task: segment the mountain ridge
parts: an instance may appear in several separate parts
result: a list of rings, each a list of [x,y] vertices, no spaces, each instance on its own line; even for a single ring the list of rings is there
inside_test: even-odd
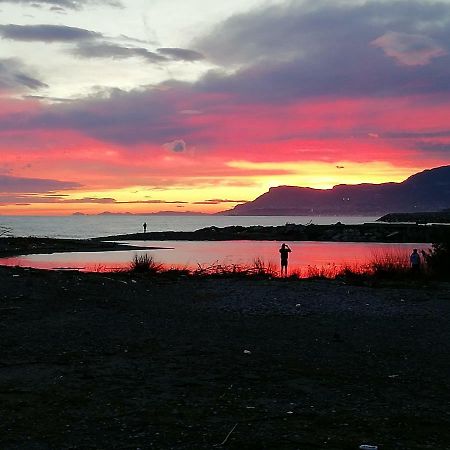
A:
[[[271,187],[268,191],[252,201],[235,206],[232,210],[223,211],[220,215],[311,215],[375,215],[393,212],[438,211],[450,207],[450,164],[422,171],[412,175],[400,183],[390,182],[378,184],[364,183],[354,185],[340,184],[324,190],[307,187],[289,186]]]

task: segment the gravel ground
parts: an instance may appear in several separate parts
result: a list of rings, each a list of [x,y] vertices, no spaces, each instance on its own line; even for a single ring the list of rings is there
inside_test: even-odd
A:
[[[296,281],[228,278],[148,277],[125,274],[85,274],[73,272],[52,272],[0,267],[0,449],[213,449],[356,449],[362,444],[376,444],[381,449],[450,449],[450,394],[448,384],[450,372],[450,292],[448,284],[403,287],[387,286],[372,287],[347,285],[340,281]]]

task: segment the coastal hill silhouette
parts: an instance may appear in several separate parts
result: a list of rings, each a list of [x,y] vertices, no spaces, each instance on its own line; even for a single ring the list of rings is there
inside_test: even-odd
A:
[[[404,181],[399,183],[392,182],[379,184],[337,185],[330,189],[323,190],[303,187],[289,186],[274,187],[254,200],[237,206],[220,214],[227,215],[349,215],[367,214],[372,215],[385,214],[391,212],[420,212],[439,211],[450,207],[450,166],[443,166],[421,172],[411,176]]]

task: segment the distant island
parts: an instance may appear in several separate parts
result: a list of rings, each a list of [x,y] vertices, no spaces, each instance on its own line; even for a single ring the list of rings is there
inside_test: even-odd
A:
[[[237,205],[233,209],[219,213],[220,215],[239,216],[285,216],[324,215],[340,216],[345,215],[381,215],[393,212],[403,213],[422,212],[434,212],[450,208],[450,166],[443,166],[415,174],[400,183],[393,183],[348,185],[344,184],[325,190],[292,186],[284,186],[274,187],[254,200],[249,202]]]

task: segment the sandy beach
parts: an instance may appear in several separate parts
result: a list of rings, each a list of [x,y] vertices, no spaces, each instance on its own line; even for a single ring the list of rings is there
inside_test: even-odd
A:
[[[182,448],[354,449],[363,444],[378,445],[382,449],[450,449],[449,412],[450,293],[448,284],[353,286],[340,281],[312,280],[294,281],[240,278],[196,278],[164,275],[153,277],[125,274],[89,274],[0,267],[0,337],[2,344],[0,364],[0,447],[7,449],[119,449]]]

